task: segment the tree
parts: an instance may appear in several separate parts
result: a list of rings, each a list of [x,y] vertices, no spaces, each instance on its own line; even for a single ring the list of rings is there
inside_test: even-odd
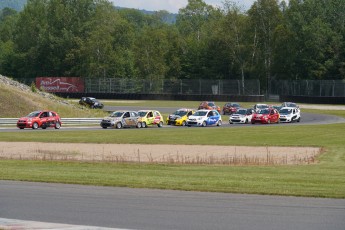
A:
[[[274,32],[277,27],[281,22],[282,18],[282,13],[279,8],[278,1],[276,0],[257,0],[253,5],[248,12],[250,22],[251,22],[254,35],[252,37],[257,38],[257,47],[258,54],[256,54],[256,59],[258,62],[259,72],[263,64],[263,67],[266,85],[266,94],[269,94],[270,83],[272,75],[271,70],[272,72],[273,54],[273,50]]]

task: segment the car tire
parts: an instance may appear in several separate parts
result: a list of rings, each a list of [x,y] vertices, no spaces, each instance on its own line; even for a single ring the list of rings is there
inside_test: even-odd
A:
[[[202,123],[202,127],[206,127],[207,125],[205,121]]]
[[[222,125],[222,121],[220,119],[217,123],[217,126],[221,126]]]
[[[140,122],[138,122],[136,126],[136,128],[141,128],[142,127],[142,123]]]
[[[60,122],[56,122],[55,127],[55,129],[60,129],[61,127],[61,123]]]
[[[182,124],[182,126],[186,126],[186,121],[183,121]]]
[[[146,122],[143,122],[142,124],[142,128],[147,128]]]
[[[301,118],[299,117],[297,120],[297,122],[300,122]]]
[[[162,126],[163,128],[163,123],[164,122],[160,121],[157,126],[161,128]]]
[[[107,129],[107,127],[106,126],[102,126],[103,129]]]
[[[37,122],[34,122],[32,126],[32,129],[38,129],[39,126]]]
[[[267,123],[268,124],[272,123],[271,122],[268,118]]]
[[[117,129],[121,129],[122,128],[122,124],[123,123],[120,122],[116,123],[116,127]]]
[[[245,124],[248,124],[249,122],[248,118],[247,120],[246,118]]]

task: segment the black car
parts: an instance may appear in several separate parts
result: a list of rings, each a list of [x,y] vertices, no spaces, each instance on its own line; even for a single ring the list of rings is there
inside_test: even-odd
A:
[[[82,97],[79,102],[79,104],[86,106],[90,106],[88,107],[96,109],[98,108],[101,109],[105,106],[95,98],[91,97]]]

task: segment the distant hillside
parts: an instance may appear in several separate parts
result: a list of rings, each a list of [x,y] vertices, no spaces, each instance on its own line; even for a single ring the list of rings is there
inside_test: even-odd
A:
[[[11,8],[17,11],[19,11],[23,10],[24,7],[27,2],[27,0],[0,0],[0,11],[5,8]],[[173,24],[176,22],[176,18],[177,14],[176,14],[171,13],[167,14],[165,18],[161,19],[165,22],[169,24]],[[151,15],[156,13],[156,11],[138,10],[141,12],[145,14]],[[127,8],[119,7],[115,7],[120,10],[122,9],[126,9]]]
[[[24,7],[27,1],[28,0],[0,0],[0,10],[1,10],[5,8],[11,8],[17,10],[15,11],[19,11],[23,10]]]

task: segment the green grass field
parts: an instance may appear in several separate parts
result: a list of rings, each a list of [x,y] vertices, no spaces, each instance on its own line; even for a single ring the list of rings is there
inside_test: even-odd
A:
[[[266,194],[339,198],[345,198],[345,139],[344,135],[345,123],[341,124],[325,125],[285,126],[265,125],[254,127],[216,128],[191,128],[161,129],[157,128],[103,131],[81,131],[47,130],[43,132],[1,132],[0,141],[22,141],[29,142],[33,141],[52,142],[71,142],[82,143],[86,142],[105,143],[173,144],[237,145],[252,146],[314,146],[323,147],[325,151],[318,159],[319,163],[310,165],[296,166],[226,166],[192,165],[142,164],[68,162],[4,160],[0,160],[0,179],[9,180],[51,182],[81,184],[107,186],[124,186],[128,187],[202,191],[237,193]],[[0,148],[0,152],[6,151]]]

